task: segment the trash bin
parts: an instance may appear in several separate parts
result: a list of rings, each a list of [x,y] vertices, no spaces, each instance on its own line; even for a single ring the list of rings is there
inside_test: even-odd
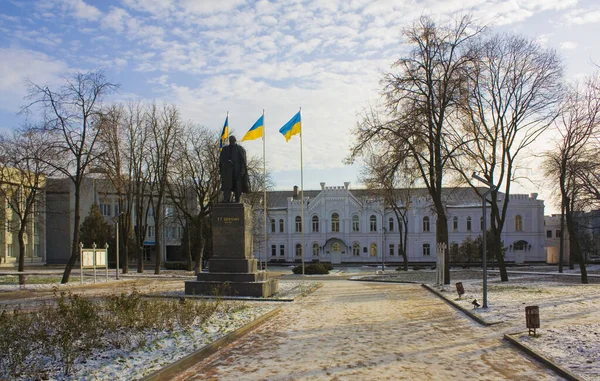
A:
[[[459,298],[465,293],[464,290],[464,288],[462,282],[457,282],[456,285],[457,292],[459,296]]]
[[[541,327],[540,326],[539,311],[539,307],[537,306],[527,306],[525,307],[526,319],[526,325],[529,330],[529,334],[530,336],[533,330],[534,337],[536,334],[536,329]]]

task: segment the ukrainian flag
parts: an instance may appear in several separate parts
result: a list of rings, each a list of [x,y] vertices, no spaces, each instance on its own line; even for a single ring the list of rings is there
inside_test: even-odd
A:
[[[222,131],[220,139],[220,151],[225,144],[225,143],[228,139],[229,135],[228,116],[229,115],[227,115]]]
[[[251,128],[244,136],[241,140],[241,141],[258,139],[263,137],[264,123],[264,115],[259,118]]]
[[[278,131],[283,134],[286,139],[286,142],[289,141],[292,136],[301,133],[301,113],[299,112],[294,116]]]

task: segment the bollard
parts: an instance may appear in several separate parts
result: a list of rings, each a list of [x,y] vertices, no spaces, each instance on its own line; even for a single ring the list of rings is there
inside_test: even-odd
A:
[[[539,306],[525,306],[526,318],[526,325],[529,331],[530,337],[533,330],[533,336],[536,336],[536,329],[540,327],[539,310]]]
[[[459,300],[464,293],[465,293],[464,288],[462,282],[457,282],[456,284],[456,288],[459,298]]]

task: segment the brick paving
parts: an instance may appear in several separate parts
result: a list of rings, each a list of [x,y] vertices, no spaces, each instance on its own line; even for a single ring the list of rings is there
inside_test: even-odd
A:
[[[501,327],[481,327],[418,285],[341,281],[325,281],[323,287],[306,297],[284,306],[279,314],[252,332],[181,373],[174,380],[423,380],[562,380],[556,374],[525,356],[502,340]]]

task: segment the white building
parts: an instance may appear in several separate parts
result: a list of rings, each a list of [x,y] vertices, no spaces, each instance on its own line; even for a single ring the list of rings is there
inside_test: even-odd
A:
[[[321,182],[321,189],[304,191],[304,225],[301,221],[302,207],[301,196],[296,186],[294,191],[276,191],[267,193],[267,244],[266,251],[260,237],[255,239],[254,256],[262,260],[267,257],[269,262],[298,262],[302,257],[303,248],[305,262],[318,261],[336,263],[355,263],[402,262],[399,252],[399,223],[392,209],[386,207],[380,198],[374,196],[372,191],[350,189],[349,185],[328,187]],[[545,262],[544,202],[537,199],[537,194],[525,195],[512,195],[502,238],[507,250],[505,258],[507,262],[521,263],[528,262]],[[435,263],[435,246],[436,216],[426,189],[412,189],[409,197],[407,246],[408,260],[412,263]],[[482,215],[481,200],[471,188],[446,189],[444,196],[448,217],[449,243],[460,243],[467,237],[475,238],[482,233]],[[259,215],[263,211],[255,210]]]

